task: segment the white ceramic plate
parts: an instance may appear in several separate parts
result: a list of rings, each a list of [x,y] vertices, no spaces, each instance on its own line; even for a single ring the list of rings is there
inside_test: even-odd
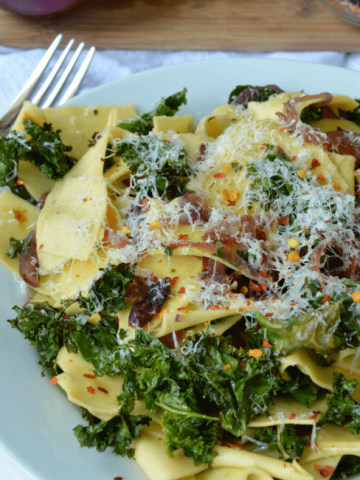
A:
[[[0,303],[0,447],[19,467],[38,480],[112,480],[119,475],[126,480],[144,480],[145,476],[135,462],[113,455],[109,452],[99,453],[92,449],[80,449],[71,429],[82,421],[78,407],[68,402],[62,390],[49,384],[49,377],[41,378],[41,368],[36,364],[37,353],[17,330],[11,329],[6,319],[14,317],[11,307],[15,304],[22,305],[24,296],[17,281],[1,267],[0,272],[1,297]],[[360,73],[326,65],[283,60],[223,59],[177,65],[143,72],[97,88],[74,99],[70,103],[76,105],[133,104],[143,112],[149,111],[159,98],[179,91],[184,87],[188,88],[188,103],[179,113],[193,113],[197,121],[217,106],[226,102],[230,91],[238,84],[266,85],[275,84],[288,91],[303,90],[310,94],[326,92],[347,94],[355,98],[360,98]]]

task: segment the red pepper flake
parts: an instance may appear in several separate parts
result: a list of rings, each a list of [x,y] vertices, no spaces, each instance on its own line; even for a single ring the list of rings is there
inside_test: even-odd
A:
[[[289,305],[292,306],[296,306],[297,304],[297,302],[293,302]]]
[[[309,417],[309,419],[314,420],[316,420],[318,416],[321,412],[317,410],[312,410],[313,415]]]
[[[224,309],[226,310],[230,310],[230,306],[228,306]]]
[[[43,244],[42,243],[39,247],[39,250],[43,248]]]
[[[330,466],[325,466],[316,464],[315,463],[314,468],[323,478],[327,478],[328,477],[334,473],[334,468]]]
[[[320,182],[320,183],[325,181],[325,177],[321,174],[318,174],[316,177],[317,181]]]
[[[188,234],[179,234],[178,237],[179,240],[187,240],[188,238]]]
[[[95,375],[91,374],[83,374],[84,377],[94,379],[96,378]]]
[[[214,178],[224,178],[227,176],[225,175],[227,174],[223,173],[219,172],[221,173],[214,174]]]
[[[315,169],[321,165],[321,163],[316,159],[312,159],[310,169],[311,171]]]
[[[174,286],[176,283],[179,277],[172,277],[174,278],[169,278],[169,280],[170,286]]]
[[[72,329],[71,325],[68,325],[69,332],[70,331],[72,331]]]
[[[218,305],[214,305],[209,307],[208,306],[207,310],[219,310],[220,308],[220,306]]]
[[[278,220],[278,225],[289,225],[290,220],[289,217],[290,216],[283,216],[285,217],[280,217]]]
[[[266,312],[265,317],[271,317],[275,314],[273,313],[267,313]]]
[[[109,393],[107,390],[101,387],[97,387],[100,392],[107,394]]]
[[[296,414],[292,413],[291,412],[289,419],[290,417],[290,420],[294,419],[296,416]]]
[[[291,161],[295,161],[297,158],[297,156],[293,156],[291,159]]]
[[[178,292],[180,294],[185,294],[186,291],[184,287],[181,287]]]
[[[246,448],[245,447],[244,445],[240,445],[236,443],[234,443],[233,446],[234,449],[242,450]]]
[[[53,376],[51,380],[50,379],[50,384],[55,385],[57,385],[57,376]]]
[[[263,347],[266,348],[271,348],[272,346],[268,341],[267,339],[263,339],[262,342]]]
[[[246,362],[247,361],[243,360],[239,362],[240,368],[245,369],[246,367]]]
[[[266,292],[267,288],[267,285],[262,283],[260,283],[258,284],[260,288],[261,288],[263,292]]]
[[[123,480],[123,477],[117,476],[119,477],[116,477],[112,480]],[[161,438],[158,439],[161,440]]]
[[[147,205],[148,200],[149,199],[145,198],[139,203],[144,206]]]
[[[346,431],[346,426],[344,425],[342,425],[343,430]]]
[[[115,316],[115,324],[119,324],[119,317],[117,316]]]
[[[101,158],[101,161],[104,162],[107,160],[105,158]]]
[[[324,297],[324,299],[322,303],[323,304],[327,303],[331,301],[330,297],[327,295]]]
[[[83,202],[87,202],[87,198],[85,198],[84,197]]]
[[[267,276],[265,272],[261,271],[259,271],[259,273],[263,278],[267,278]]]
[[[64,316],[61,321],[64,321],[70,318],[69,316]]]
[[[246,303],[247,303],[247,306],[250,306],[251,304],[251,303],[248,299]]]
[[[212,188],[215,184],[216,183],[212,183],[209,188]],[[360,193],[359,194],[360,196]]]
[[[87,389],[88,393],[93,394],[95,394],[95,390],[92,386],[88,386]]]
[[[170,140],[168,139],[164,141],[164,144],[166,144],[170,143]]]
[[[236,204],[236,200],[232,201],[233,200],[228,200],[228,206],[235,206]]]

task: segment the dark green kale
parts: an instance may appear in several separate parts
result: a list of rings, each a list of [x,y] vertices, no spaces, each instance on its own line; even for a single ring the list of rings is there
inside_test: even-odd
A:
[[[96,420],[92,425],[86,426],[78,425],[73,430],[76,437],[79,442],[81,447],[95,448],[100,452],[105,451],[108,447],[112,448],[112,452],[118,455],[127,456],[130,458],[134,456],[134,449],[130,448],[130,444],[139,437],[141,429],[143,425],[149,425],[151,418],[146,415],[135,415],[133,416],[120,414],[107,421]]]
[[[310,439],[308,436],[302,436],[297,433],[295,425],[285,425],[281,433],[278,433],[277,427],[266,427],[257,429],[255,435],[255,439],[268,444],[269,448],[277,448],[281,458],[287,460],[300,459],[306,445]]]
[[[31,241],[28,243],[26,243],[26,239],[22,240],[18,240],[11,236],[10,241],[10,248],[6,255],[13,259],[17,258],[18,255],[20,255],[23,249],[28,249],[31,245]]]
[[[311,105],[309,106],[304,108],[301,113],[301,117],[300,118],[302,122],[308,124],[312,122],[313,121],[317,121],[323,119],[323,109],[320,107],[315,107]]]
[[[162,98],[153,111],[146,113],[133,119],[119,123],[118,126],[133,133],[136,133],[140,135],[146,135],[153,129],[153,116],[174,116],[182,105],[187,104],[186,96],[187,90],[185,87],[183,90],[172,95],[166,98]]]
[[[13,307],[17,315],[15,319],[8,320],[12,327],[18,329],[29,342],[39,349],[40,360],[38,362],[44,369],[54,369],[54,362],[61,346],[66,343],[70,332],[69,327],[76,326],[76,323],[73,318],[66,318],[67,322],[63,321],[65,315],[63,311],[55,309],[49,306],[47,302],[33,305],[29,304],[21,308],[17,306]],[[75,351],[71,342],[67,344],[71,351]]]
[[[42,126],[35,123],[30,119],[24,120],[25,127],[25,131],[20,133],[12,131],[10,137],[0,137],[0,186],[8,186],[12,192],[28,201],[35,202],[28,193],[17,177],[17,169],[19,160],[24,160],[33,164],[50,179],[59,180],[74,166],[77,161],[75,158],[68,155],[72,147],[64,145],[59,135],[60,130],[54,131],[51,124],[46,123]]]
[[[334,379],[333,387],[334,389],[333,393],[327,394],[327,403],[328,409],[326,415],[321,421],[321,423],[330,422],[335,423],[337,426],[345,428],[355,435],[360,433],[360,404],[354,400],[350,395],[355,391],[358,382],[355,380],[351,380],[347,381],[343,374],[337,373],[333,373]]]
[[[341,459],[334,472],[331,480],[338,480],[347,478],[355,475],[360,474],[360,457],[353,455],[344,455]]]
[[[339,321],[342,308],[341,302],[332,303],[327,307],[306,313],[298,317],[292,317],[282,320],[272,318],[270,320],[259,313],[255,313],[255,317],[263,329],[266,328],[268,340],[272,345],[272,352],[276,355],[288,355],[298,349],[304,347],[310,348],[323,355],[327,355],[333,353],[338,349],[340,342],[338,337],[335,333],[334,328]]]
[[[282,394],[290,393],[299,403],[309,406],[317,399],[322,397],[325,395],[326,391],[313,382],[309,376],[301,372],[298,368],[294,367],[287,368],[287,372],[293,380],[285,383],[282,388]]]
[[[136,192],[139,192],[146,196],[154,198],[161,197],[167,199],[172,199],[181,195],[186,192],[186,184],[188,180],[188,166],[187,155],[184,149],[179,145],[168,140],[164,140],[154,134],[150,134],[137,139],[124,140],[117,145],[115,154],[122,157],[123,161],[129,165],[131,172],[131,178],[132,186]]]
[[[360,126],[360,106],[359,106],[354,109],[348,111],[340,110],[341,117],[348,120],[355,122],[356,124]],[[354,99],[359,103],[360,103],[360,99]]]
[[[248,85],[237,85],[231,92],[229,96],[228,103],[233,104],[237,97],[248,89],[249,93],[246,97],[245,103],[241,102],[241,104],[247,109],[247,103],[250,101],[264,102],[268,100],[272,96],[277,93],[275,90],[266,88],[259,87],[255,87]],[[255,91],[255,99],[253,94]]]
[[[165,252],[168,256],[172,256],[173,252],[173,250],[176,248],[174,247],[167,246],[163,244],[161,244],[165,251]]]
[[[104,310],[110,313],[115,313],[121,309],[125,309],[127,305],[124,299],[128,285],[134,281],[133,273],[136,265],[131,266],[128,264],[120,264],[116,266],[111,264],[105,269],[100,269],[104,272],[100,278],[92,286],[87,297],[78,296],[77,300],[81,307],[86,309],[90,314]]]
[[[218,240],[213,241],[213,244],[216,245],[217,249],[217,251],[216,256],[223,259],[224,257],[224,247],[222,243]]]
[[[116,336],[118,330],[118,326],[114,317],[103,315],[101,321],[96,325],[87,322],[82,326],[83,320],[74,315],[70,316],[65,315],[64,311],[50,307],[46,301],[42,303],[29,304],[21,308],[17,306],[13,307],[17,315],[15,319],[8,320],[12,327],[20,331],[23,335],[25,339],[29,340],[31,344],[38,348],[40,359],[38,363],[43,367],[43,370],[57,368],[54,362],[60,348],[65,345],[69,352],[77,352],[78,348],[72,336],[73,334],[77,339],[77,333],[81,333],[87,338],[91,339],[99,345],[104,345],[104,348],[117,344]]]

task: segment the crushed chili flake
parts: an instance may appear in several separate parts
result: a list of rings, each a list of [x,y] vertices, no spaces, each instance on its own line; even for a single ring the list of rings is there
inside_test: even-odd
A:
[[[181,287],[178,292],[180,294],[185,294],[186,291],[184,287]]]
[[[261,271],[259,271],[259,273],[263,278],[267,278],[267,276],[265,272]]]
[[[321,163],[316,159],[312,159],[310,169],[311,171],[315,169],[321,165]]]
[[[109,393],[107,390],[101,387],[97,387],[100,392],[107,394]]]
[[[179,234],[178,237],[179,240],[187,240],[188,236],[188,234]]]
[[[272,346],[268,341],[267,339],[263,339],[262,342],[263,347],[266,348],[271,348]]]
[[[242,369],[246,368],[246,362],[247,361],[243,360],[239,362],[239,364]]]
[[[50,379],[50,384],[55,385],[57,385],[57,376],[53,376],[51,380]]]
[[[94,379],[96,378],[95,375],[91,374],[83,374],[84,377]]]
[[[88,393],[93,394],[95,394],[95,390],[92,386],[88,386],[87,389]]]
[[[244,445],[240,445],[236,443],[234,443],[233,446],[234,449],[238,449],[239,450],[245,449],[245,446]]]
[[[207,310],[219,310],[220,308],[220,306],[218,305],[214,305],[209,307],[208,306]]]
[[[145,198],[139,203],[144,206],[147,205],[148,200],[149,199]]]
[[[42,243],[39,247],[39,249],[42,249],[43,248],[43,244]]]
[[[324,298],[323,302],[321,303],[324,304],[331,301],[331,297],[330,299],[329,295],[326,295]]]
[[[226,176],[226,174],[224,173],[216,173],[218,174],[214,174],[214,178],[225,178]]]
[[[183,307],[179,307],[181,308],[178,308],[178,312],[179,311],[182,313],[186,313],[189,311],[185,308]]]
[[[170,286],[174,286],[176,283],[179,277],[172,277],[174,278],[169,278],[169,280]]]
[[[295,415],[297,414],[291,413],[289,418],[292,420],[293,419],[297,416]]]
[[[119,322],[119,317],[117,316],[115,316],[115,324],[118,324]]]
[[[309,419],[314,420],[316,420],[318,416],[321,412],[317,410],[312,410],[313,415],[309,417]]]
[[[275,314],[273,313],[267,313],[266,312],[265,317],[271,317]]]
[[[327,478],[328,477],[334,473],[334,468],[330,466],[326,466],[315,464],[314,467],[315,471],[317,471],[323,478]]]

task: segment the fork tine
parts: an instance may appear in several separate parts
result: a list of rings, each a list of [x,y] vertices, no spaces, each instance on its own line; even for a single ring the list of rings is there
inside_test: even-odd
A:
[[[64,72],[56,85],[54,89],[48,98],[44,103],[42,108],[46,108],[50,107],[53,103],[58,94],[66,80],[72,69],[84,46],[84,42],[83,42],[81,43],[80,43],[75,52],[71,60],[67,66]]]
[[[59,34],[54,40],[47,51],[44,56],[35,69],[27,81],[14,100],[8,111],[4,116],[0,122],[0,128],[3,127],[8,126],[16,116],[19,111],[21,107],[23,102],[26,100],[41,76],[56,49],[60,43],[62,39],[62,34]]]
[[[61,105],[74,96],[87,70],[91,62],[93,56],[95,52],[95,47],[91,47],[87,54],[85,59],[67,90],[60,102],[59,105]]]
[[[33,104],[38,105],[41,100],[46,92],[51,83],[55,77],[59,69],[63,63],[66,57],[74,42],[74,39],[71,39],[59,58],[48,77],[47,78],[41,88],[36,95],[32,101]]]

